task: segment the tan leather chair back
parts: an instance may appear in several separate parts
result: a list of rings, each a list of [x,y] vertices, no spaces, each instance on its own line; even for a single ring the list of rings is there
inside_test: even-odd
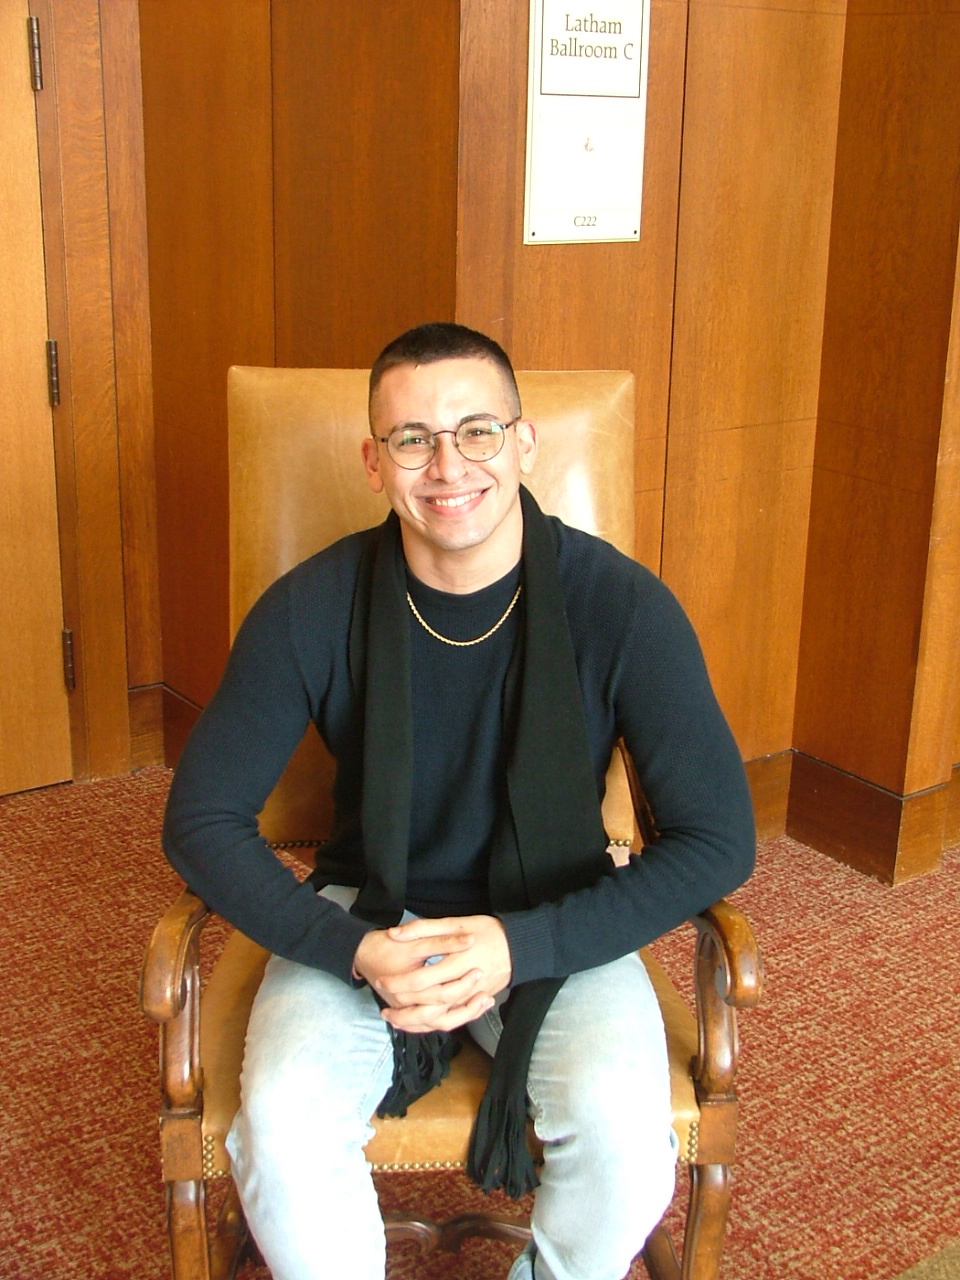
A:
[[[360,442],[367,433],[367,370],[289,369],[234,367],[228,378],[231,632],[235,630],[259,595],[286,570],[344,535],[381,522],[388,509],[385,499],[369,490],[361,461]],[[626,372],[536,372],[517,372],[524,415],[538,427],[540,446],[536,468],[526,482],[543,509],[573,526],[597,534],[632,556],[635,544],[633,376]],[[331,817],[328,796],[333,767],[315,732],[311,730],[261,815],[261,829],[274,842],[314,841],[329,834]],[[604,810],[611,835],[628,823],[626,792],[618,777]],[[615,820],[606,814],[611,805],[619,811]]]

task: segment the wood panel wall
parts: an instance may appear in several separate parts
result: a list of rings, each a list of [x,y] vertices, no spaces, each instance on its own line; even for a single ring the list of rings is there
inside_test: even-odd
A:
[[[168,754],[174,758],[187,728],[215,689],[228,650],[226,372],[231,364],[365,367],[395,332],[423,320],[453,316],[454,295],[458,44],[457,5],[448,0],[423,12],[398,0],[379,6],[376,24],[363,6],[348,11],[335,1],[212,0],[198,7],[187,0],[140,0],[158,488],[162,609]]]
[[[516,368],[621,368],[633,370],[637,387],[636,487],[638,516],[638,559],[659,570],[670,363],[686,26],[686,0],[653,0],[651,12],[649,87],[640,243],[523,246],[522,239],[529,0],[507,0],[495,6],[480,0],[461,0],[460,174],[457,270],[457,320],[494,335],[510,353]]]
[[[110,233],[110,255],[117,407],[117,430],[131,767],[157,763],[163,759],[161,684],[162,670],[157,533],[157,493],[154,457],[153,402],[139,36],[139,20],[136,4],[100,5],[100,21]]]
[[[702,638],[712,678],[746,761],[775,756],[791,748],[816,415],[843,32],[842,6],[822,3],[744,5],[691,0],[679,217],[677,282],[664,519],[663,576],[679,595]],[[778,759],[769,764],[778,782],[767,801],[784,821],[787,773]]]
[[[166,708],[168,717],[208,701],[220,675],[228,645],[227,602],[227,527],[226,372],[231,363],[272,364],[274,357],[270,3],[266,0],[236,4],[222,0],[196,5],[187,0],[145,0],[139,5],[151,315],[164,684],[176,697]]]
[[[272,5],[273,157],[276,302],[276,364],[285,367],[368,367],[389,340],[417,323],[453,319],[455,298],[457,156],[458,140],[459,6],[456,0],[433,0],[424,14],[406,2],[379,3],[372,22],[370,8],[301,0]]]
[[[118,441],[124,557],[125,609],[129,683],[132,689],[155,685],[162,679],[156,544],[156,489],[153,450],[152,374],[150,346],[149,295],[138,11],[134,4],[99,6],[110,232],[110,259],[117,395]]]
[[[815,829],[820,845],[857,862],[853,821],[843,811],[866,805],[896,814],[871,856],[870,870],[892,881],[933,868],[939,859],[951,766],[957,757],[955,688],[960,617],[960,523],[957,518],[957,398],[945,379],[951,330],[956,351],[955,280],[960,203],[960,119],[957,68],[960,63],[960,15],[951,4],[874,7],[851,0],[846,25],[821,380],[794,744],[807,760],[791,795],[791,828],[801,836]]]

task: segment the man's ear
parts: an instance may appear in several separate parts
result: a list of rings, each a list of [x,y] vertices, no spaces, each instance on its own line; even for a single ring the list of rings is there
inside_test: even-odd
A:
[[[361,443],[362,459],[366,473],[368,485],[374,493],[381,493],[384,487],[379,465],[380,460],[377,441],[370,436],[366,436]]]
[[[520,470],[522,474],[529,474],[533,469],[538,449],[538,440],[536,427],[532,421],[522,418],[516,425],[515,429],[516,433]]]

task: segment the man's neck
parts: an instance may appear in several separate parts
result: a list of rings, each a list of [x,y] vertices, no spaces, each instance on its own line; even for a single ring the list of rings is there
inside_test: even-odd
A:
[[[451,551],[427,545],[408,536],[405,528],[401,525],[401,534],[406,562],[410,571],[419,581],[432,588],[453,594],[468,594],[481,590],[506,576],[519,562],[522,552],[522,528],[517,536],[497,541],[497,545],[491,546],[489,541],[475,547]]]

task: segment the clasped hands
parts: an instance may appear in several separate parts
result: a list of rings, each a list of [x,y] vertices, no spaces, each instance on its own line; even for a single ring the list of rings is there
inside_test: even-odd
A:
[[[417,1033],[452,1030],[477,1018],[493,1006],[495,995],[509,985],[512,969],[509,947],[503,925],[495,916],[478,915],[432,919],[421,918],[384,930],[373,930],[365,935],[356,951],[354,967],[386,1004],[381,1017],[397,1030]],[[431,965],[425,961],[437,955],[443,957]]]

